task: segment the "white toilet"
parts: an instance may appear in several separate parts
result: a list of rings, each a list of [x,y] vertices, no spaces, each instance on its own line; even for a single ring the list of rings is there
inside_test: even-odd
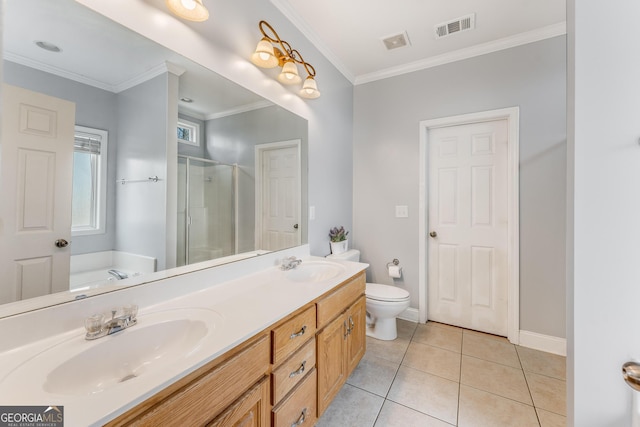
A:
[[[393,340],[397,338],[397,334],[396,317],[410,306],[410,299],[409,292],[394,286],[372,283],[366,283],[366,300],[367,322],[366,334],[374,338],[382,340]],[[360,256],[360,252],[353,249],[338,255],[329,255],[328,258],[359,262]]]

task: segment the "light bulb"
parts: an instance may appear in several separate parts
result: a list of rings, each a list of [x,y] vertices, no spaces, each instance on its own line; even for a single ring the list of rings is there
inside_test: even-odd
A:
[[[195,9],[196,5],[196,2],[193,0],[181,0],[181,2],[182,6],[189,10],[191,10]]]
[[[270,54],[264,52],[260,52],[259,54],[260,60],[261,58],[264,62],[265,61],[269,60],[272,55],[268,55]]]

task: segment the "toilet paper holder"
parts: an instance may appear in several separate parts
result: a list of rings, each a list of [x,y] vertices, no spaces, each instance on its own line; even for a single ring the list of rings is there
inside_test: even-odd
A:
[[[398,259],[393,259],[391,262],[387,263],[387,268],[393,265],[396,266],[398,266],[400,262],[399,261]]]

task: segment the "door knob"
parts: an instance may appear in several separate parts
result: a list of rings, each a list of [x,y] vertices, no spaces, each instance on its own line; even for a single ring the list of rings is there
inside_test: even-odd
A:
[[[59,239],[54,242],[55,246],[59,248],[63,248],[67,247],[69,243],[64,239]]]
[[[293,228],[296,229],[300,228],[299,227],[299,225],[298,224],[294,224]]]
[[[429,233],[430,237],[434,238],[437,237],[437,232],[433,231],[432,231]]]

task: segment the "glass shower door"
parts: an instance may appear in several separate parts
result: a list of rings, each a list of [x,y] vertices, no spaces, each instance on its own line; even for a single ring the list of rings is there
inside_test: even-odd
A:
[[[184,252],[178,244],[178,256],[184,259],[184,264],[190,264],[235,254],[236,250],[235,211],[235,166],[222,164],[203,159],[187,158],[184,167],[185,171],[184,212],[184,222],[178,225],[184,224]],[[179,162],[179,180],[181,176],[181,167]],[[179,209],[178,216],[181,222],[181,213]]]

